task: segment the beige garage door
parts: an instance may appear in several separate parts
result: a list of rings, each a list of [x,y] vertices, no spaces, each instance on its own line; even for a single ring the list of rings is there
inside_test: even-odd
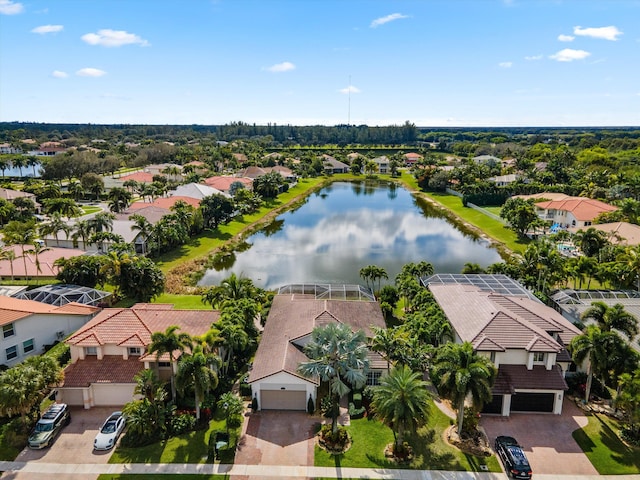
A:
[[[306,410],[306,391],[261,390],[261,409],[266,410]]]

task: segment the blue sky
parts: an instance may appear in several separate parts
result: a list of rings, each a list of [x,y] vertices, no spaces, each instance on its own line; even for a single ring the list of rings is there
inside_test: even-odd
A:
[[[399,124],[409,120],[419,126],[640,126],[640,1],[636,0],[217,0],[0,0],[0,121],[154,124],[222,124],[234,121],[304,125],[346,123],[376,125]]]

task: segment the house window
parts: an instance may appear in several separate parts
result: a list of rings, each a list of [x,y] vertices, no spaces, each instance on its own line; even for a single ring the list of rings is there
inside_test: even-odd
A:
[[[534,362],[544,362],[545,358],[545,354],[542,352],[534,352],[534,359],[533,357]]]
[[[3,338],[7,338],[12,336],[15,335],[15,331],[13,322],[9,324],[5,325],[2,327],[3,333]]]
[[[161,368],[169,368],[171,367],[171,363],[169,362],[158,362],[158,366]]]
[[[24,341],[22,345],[23,347],[23,351],[25,354],[34,350],[34,341],[33,339],[29,339],[31,340]]]
[[[490,359],[492,363],[495,363],[496,357],[496,353],[497,352],[494,351],[490,352]]]
[[[7,361],[16,358],[18,355],[17,350],[17,346],[13,345],[15,346],[10,347],[5,350],[6,356]]]
[[[97,347],[85,347],[85,355],[90,356],[96,356],[97,354]]]
[[[141,351],[140,347],[129,347],[128,350],[128,354],[132,356],[139,356],[141,355]]]
[[[367,376],[366,385],[372,386],[379,385],[379,380],[381,376],[381,372],[377,371],[368,371]]]

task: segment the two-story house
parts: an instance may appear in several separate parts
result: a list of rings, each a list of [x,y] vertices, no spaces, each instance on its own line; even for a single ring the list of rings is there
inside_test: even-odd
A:
[[[368,339],[373,336],[373,327],[385,328],[384,319],[379,304],[372,298],[364,298],[360,300],[334,299],[324,299],[332,297],[323,290],[324,295],[301,293],[278,294],[274,298],[249,377],[249,384],[261,410],[277,409],[282,410],[306,410],[309,397],[316,403],[319,380],[307,378],[297,372],[298,364],[309,360],[304,353],[303,348],[310,340],[313,329],[333,322],[346,324],[354,331],[363,330]],[[377,353],[369,352],[370,369],[368,373],[367,384],[375,385],[387,365]]]
[[[45,345],[51,345],[64,339],[67,335],[80,328],[99,312],[101,308],[71,302],[61,306],[55,306],[37,301],[0,296],[0,326],[2,330],[0,337],[0,363],[10,367],[33,355],[42,353]]]
[[[598,200],[582,197],[573,197],[568,196],[552,200],[539,202],[535,203],[536,211],[538,215],[541,219],[546,220],[565,228],[582,228],[591,226],[595,218],[601,214],[618,210],[618,208]]]
[[[489,358],[499,370],[492,392],[493,401],[484,408],[483,412],[508,416],[513,412],[544,412],[561,414],[564,392],[568,388],[563,375],[569,370],[571,359],[565,347],[573,337],[580,334],[580,330],[553,309],[515,288],[504,287],[490,275],[459,275],[453,283],[424,280],[435,299],[444,312],[452,327],[455,343],[470,342],[476,352]],[[476,277],[470,283],[464,277]],[[511,281],[516,288],[518,282]]]
[[[219,317],[219,312],[211,310],[178,310],[167,304],[138,304],[130,308],[113,308],[105,309],[66,341],[71,350],[71,364],[66,367],[64,383],[58,389],[59,395],[57,400],[73,406],[82,406],[86,409],[96,406],[121,406],[134,399],[135,375],[143,369],[153,369],[161,380],[168,380],[176,368],[180,352],[174,352],[172,363],[169,353],[159,356],[146,352],[151,342],[151,335],[155,332],[164,332],[169,327],[175,325],[179,327],[178,333],[186,333],[192,336],[205,334]]]

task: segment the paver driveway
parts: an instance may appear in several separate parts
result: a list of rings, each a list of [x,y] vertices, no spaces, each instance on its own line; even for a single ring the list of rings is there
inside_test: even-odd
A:
[[[19,462],[32,462],[78,464],[106,464],[111,454],[112,450],[105,452],[93,452],[93,441],[100,427],[108,415],[119,408],[115,407],[95,407],[88,410],[77,408],[71,408],[71,423],[63,429],[50,448],[39,450],[32,450],[26,447],[15,460]],[[16,472],[8,472],[2,475],[2,479],[23,480],[37,479],[42,480],[42,474],[38,475]],[[71,476],[67,478],[78,480],[78,476]],[[64,476],[56,476],[56,480],[64,479]]]
[[[572,432],[586,425],[588,421],[584,413],[571,401],[564,399],[562,415],[544,414],[513,414],[509,417],[491,416],[483,416],[479,424],[485,429],[492,446],[497,435],[505,435],[515,437],[522,446],[533,470],[534,478],[536,474],[586,474],[597,475],[598,473],[572,437]]]
[[[263,411],[250,414],[246,421],[246,429],[239,443],[235,459],[236,464],[260,465],[312,466],[314,461],[314,425],[318,422],[318,418],[310,416],[306,413],[285,411]]]

